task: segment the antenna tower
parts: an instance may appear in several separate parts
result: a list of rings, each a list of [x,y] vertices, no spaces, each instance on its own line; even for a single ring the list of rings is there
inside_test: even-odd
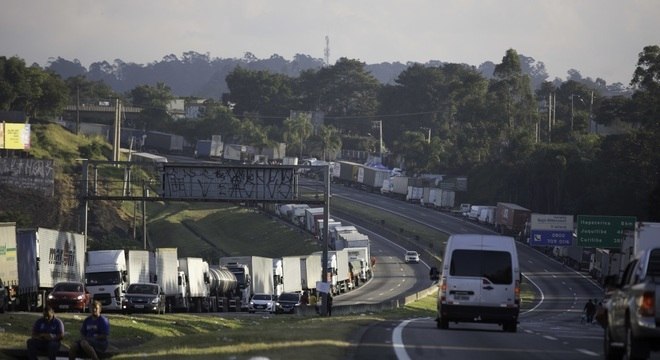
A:
[[[329,66],[330,51],[329,40],[329,36],[326,35],[325,38],[326,45],[324,51],[324,61],[326,66]]]

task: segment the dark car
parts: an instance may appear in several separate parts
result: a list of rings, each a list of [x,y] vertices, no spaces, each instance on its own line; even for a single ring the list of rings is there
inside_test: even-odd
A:
[[[152,312],[157,314],[161,313],[165,314],[165,297],[163,292],[158,284],[142,283],[133,283],[128,286],[125,292],[125,297],[122,306],[123,311],[127,313],[138,312]]]
[[[280,295],[278,299],[279,307],[279,312],[284,313],[296,313],[301,305],[302,304],[301,299],[301,294],[296,292],[287,292],[289,293],[284,293]]]
[[[47,302],[55,311],[71,311],[86,312],[90,305],[91,297],[83,282],[60,282],[55,285],[47,298]]]

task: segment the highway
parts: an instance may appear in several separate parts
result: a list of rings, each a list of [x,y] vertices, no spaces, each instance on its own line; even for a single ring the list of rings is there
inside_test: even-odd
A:
[[[526,244],[518,243],[519,262],[525,279],[536,292],[536,299],[533,303],[523,305],[517,333],[504,333],[499,325],[462,323],[458,324],[451,323],[448,330],[437,329],[434,317],[411,319],[400,322],[386,322],[374,324],[361,333],[359,345],[354,354],[355,359],[480,359],[587,359],[603,357],[603,331],[600,326],[581,322],[582,309],[587,299],[603,298],[603,290],[593,280],[558,262]],[[333,196],[376,207],[448,233],[495,233],[489,229],[457,217],[413,204],[333,184],[332,192]],[[403,252],[400,247],[381,244],[389,242],[379,237],[373,237],[373,245],[386,259],[391,258],[397,265],[390,270],[396,275],[396,267],[400,265],[402,274],[416,273],[419,286],[411,285],[408,275],[383,278],[388,285],[379,285],[383,292],[394,287],[402,290],[428,287],[428,267],[403,264]],[[385,251],[399,251],[388,256]],[[652,353],[652,359],[660,358]],[[355,297],[362,297],[356,291]]]

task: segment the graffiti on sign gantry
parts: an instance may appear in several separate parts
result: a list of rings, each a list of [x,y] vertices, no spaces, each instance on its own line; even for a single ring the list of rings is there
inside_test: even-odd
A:
[[[276,201],[293,199],[295,192],[295,173],[293,168],[281,167],[268,168],[262,167],[190,167],[172,166],[166,165],[163,169],[163,197],[175,199],[229,200],[271,200]]]

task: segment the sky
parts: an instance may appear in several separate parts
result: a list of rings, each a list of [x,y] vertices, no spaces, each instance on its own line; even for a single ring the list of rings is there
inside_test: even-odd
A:
[[[569,69],[577,69],[583,77],[602,78],[609,84],[619,82],[628,86],[640,54],[647,45],[660,45],[660,1],[654,0],[324,0],[73,0],[0,0],[0,56],[19,56],[28,64],[37,63],[43,67],[58,57],[72,61],[76,59],[86,67],[95,62],[121,60],[128,63],[146,64],[158,61],[171,54],[181,58],[183,53],[192,51],[215,58],[241,58],[248,51],[260,59],[276,54],[290,60],[299,53],[323,60],[328,36],[331,65],[340,57],[356,59],[368,64],[387,62],[427,62],[433,60],[477,66],[486,61],[500,63],[508,48],[544,63],[551,80],[556,77],[565,80]]]

